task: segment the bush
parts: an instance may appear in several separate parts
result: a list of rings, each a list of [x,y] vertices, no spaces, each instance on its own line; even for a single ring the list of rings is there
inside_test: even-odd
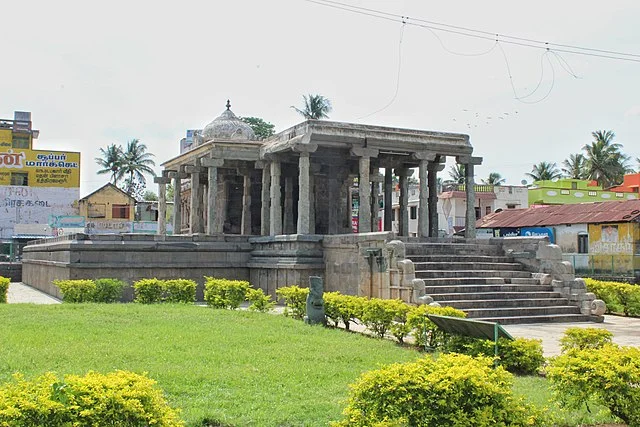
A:
[[[597,349],[570,349],[565,353],[552,359],[547,375],[555,395],[561,404],[574,408],[578,407],[592,400],[608,408],[610,412],[632,427],[640,426],[640,386],[640,349],[632,347],[619,347],[613,344],[606,344]]]
[[[627,316],[640,316],[640,286],[621,282],[603,281],[587,278],[585,282],[588,291],[594,293],[598,298],[603,300],[607,306],[607,312],[623,313]]]
[[[587,349],[597,349],[612,343],[613,334],[606,329],[596,328],[585,328],[573,327],[565,330],[564,336],[560,339],[561,350],[563,353],[574,349],[582,350]]]
[[[397,317],[400,309],[400,305],[404,305],[404,301],[398,300],[372,298],[364,302],[361,320],[369,330],[382,339]]]
[[[7,301],[7,297],[9,285],[10,284],[10,280],[11,279],[0,276],[0,303],[6,303]]]
[[[106,303],[112,303],[120,301],[124,287],[128,284],[118,279],[110,278],[102,278],[94,280],[96,287],[95,302]]]
[[[511,373],[521,375],[532,375],[537,374],[544,363],[545,359],[543,354],[542,341],[537,339],[517,338],[510,340],[503,338],[499,338],[498,343],[498,365],[501,366]],[[473,338],[462,336],[451,337],[445,346],[445,351],[460,353],[475,357],[479,356],[488,357],[495,357],[495,343],[491,340]]]
[[[204,298],[208,305],[214,308],[218,308],[237,309],[241,303],[245,301],[247,291],[249,288],[249,282],[245,281],[221,279],[205,276],[206,281],[205,284]]]
[[[367,300],[367,298],[348,295],[343,295],[338,292],[326,292],[323,297],[325,304],[325,311],[326,315],[333,323],[337,327],[341,321],[344,325],[346,330],[350,330],[350,323],[355,323],[362,317],[363,307]]]
[[[161,303],[164,289],[164,281],[154,278],[152,279],[143,279],[136,281],[133,285],[135,296],[134,302],[145,304]]]
[[[437,307],[426,305],[421,305],[412,308],[407,315],[407,323],[413,332],[414,337],[417,345],[436,349],[444,345],[447,339],[446,334],[437,327],[432,321],[428,319],[427,314],[431,314],[438,315],[463,318],[467,316],[463,311],[450,307]]]
[[[91,280],[54,280],[53,284],[59,288],[63,296],[63,302],[74,303],[95,302],[97,287],[95,282]]]
[[[302,320],[306,313],[306,299],[309,293],[309,288],[302,288],[296,285],[282,287],[276,290],[276,294],[280,299],[284,301],[285,306],[284,315],[292,317],[295,319]]]
[[[162,393],[148,377],[125,371],[117,371],[106,375],[90,372],[84,376],[68,375],[61,381],[52,373],[47,373],[32,381],[27,381],[17,374],[12,382],[0,387],[0,426],[101,426],[105,425],[174,427],[183,426],[175,410],[169,407]]]
[[[351,386],[348,404],[343,413],[346,419],[333,425],[342,427],[387,426],[484,426],[507,425],[513,426],[534,425],[540,422],[532,407],[512,397],[512,376],[502,368],[493,369],[491,358],[478,358],[457,354],[444,354],[436,360],[429,357],[411,363],[395,364],[365,373]]]
[[[248,309],[252,311],[267,312],[271,310],[275,306],[275,302],[271,300],[271,295],[265,295],[263,289],[257,289],[249,288],[246,294],[246,298],[250,303]]]
[[[184,303],[191,304],[195,302],[197,284],[195,281],[186,279],[173,279],[164,281],[164,286],[163,301],[170,303]]]

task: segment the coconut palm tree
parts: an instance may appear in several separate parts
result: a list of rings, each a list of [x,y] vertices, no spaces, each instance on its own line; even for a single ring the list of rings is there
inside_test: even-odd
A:
[[[96,172],[99,174],[111,174],[110,182],[115,185],[122,175],[121,172],[123,158],[122,147],[112,143],[105,148],[100,148],[101,157],[96,157],[95,161],[102,168]]]
[[[458,184],[462,184],[465,182],[466,174],[465,175],[466,169],[464,164],[459,164],[455,163],[457,164],[452,165],[449,170],[449,175],[452,181],[453,181]]]
[[[153,154],[147,152],[147,148],[145,144],[140,143],[139,139],[134,139],[128,142],[126,150],[123,151],[122,168],[122,172],[121,176],[127,176],[127,183],[124,190],[131,194],[143,190],[146,184],[146,180],[143,174],[156,175],[152,167],[156,163],[152,160]]]
[[[307,95],[303,95],[304,103],[303,109],[299,109],[294,106],[290,106],[306,119],[318,120],[328,118],[328,113],[332,112],[332,106],[330,100],[321,95],[314,95],[311,94]]]
[[[556,163],[554,163],[543,161],[535,165],[534,165],[531,173],[524,174],[529,177],[534,181],[551,180],[559,178],[562,176],[560,171],[559,171]]]
[[[594,139],[590,144],[586,144],[583,148],[586,154],[586,178],[597,181],[604,188],[608,188],[622,181],[624,174],[632,170],[628,164],[629,157],[621,152],[622,145],[617,143],[612,142],[616,135],[611,131],[593,131],[592,135]]]
[[[486,180],[484,179],[481,180],[482,184],[487,185],[499,186],[505,183],[506,179],[502,178],[500,173],[495,172],[491,172]]]
[[[570,154],[568,158],[563,161],[563,166],[562,171],[567,178],[576,179],[585,179],[586,175],[586,159],[580,152],[575,154]]]

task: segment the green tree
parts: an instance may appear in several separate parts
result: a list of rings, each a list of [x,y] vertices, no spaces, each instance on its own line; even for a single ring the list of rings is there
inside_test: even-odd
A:
[[[502,178],[501,174],[496,172],[491,172],[486,180],[484,179],[481,180],[482,184],[486,185],[490,185],[499,186],[505,183],[506,179]]]
[[[609,130],[591,132],[594,139],[590,144],[586,144],[583,148],[586,154],[586,178],[597,181],[603,188],[607,188],[622,182],[624,175],[633,170],[628,166],[629,157],[621,152],[622,144],[614,143],[615,133]]]
[[[466,174],[466,169],[464,164],[459,164],[455,163],[457,164],[452,165],[449,170],[449,175],[452,181],[453,181],[458,184],[461,184],[465,182]]]
[[[124,191],[131,195],[137,194],[140,195],[146,186],[145,174],[155,176],[155,172],[151,167],[156,165],[152,158],[153,154],[147,152],[147,148],[145,144],[140,143],[139,139],[134,139],[128,142],[126,150],[123,153],[121,176],[127,176],[125,182]]]
[[[303,95],[304,105],[302,109],[292,106],[290,106],[307,120],[318,120],[328,118],[328,113],[332,112],[332,106],[329,99],[321,95],[316,95],[311,94],[307,95]]]
[[[150,190],[146,190],[143,195],[143,200],[146,201],[158,201],[158,196],[155,192]]]
[[[570,154],[568,158],[563,161],[563,166],[562,171],[565,177],[573,179],[579,179],[581,180],[586,178],[586,159],[580,152],[575,154]]]
[[[94,161],[102,168],[96,172],[99,174],[111,174],[110,181],[114,186],[121,177],[121,171],[123,158],[122,147],[113,143],[105,148],[100,148],[101,157],[96,157]]]
[[[543,161],[533,166],[532,172],[524,174],[529,177],[534,181],[551,180],[559,178],[562,176],[560,171],[559,171],[556,163],[554,163]]]
[[[254,117],[240,117],[240,121],[241,120],[249,125],[253,129],[254,133],[258,139],[263,140],[268,138],[275,133],[275,126],[272,124],[263,120],[262,118]]]

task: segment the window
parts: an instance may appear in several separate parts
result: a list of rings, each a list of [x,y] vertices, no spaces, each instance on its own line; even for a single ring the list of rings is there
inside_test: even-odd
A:
[[[570,193],[571,192],[567,189],[562,189],[561,192],[562,195],[569,195]]]
[[[10,176],[10,185],[21,186],[28,186],[28,173],[22,173],[12,172]]]
[[[417,206],[410,206],[410,219],[417,219]]]
[[[480,219],[481,217],[481,208],[479,207],[475,207],[475,215],[476,219]]]
[[[21,148],[28,149],[29,147],[29,135],[27,134],[18,134],[14,133],[12,136],[12,148]]]
[[[105,204],[97,203],[89,203],[88,208],[88,217],[91,218],[105,218],[106,216],[106,206]]]
[[[113,205],[112,206],[112,218],[115,219],[129,219],[130,210],[130,206],[128,205],[119,205],[115,204]]]
[[[588,194],[590,196],[597,196],[597,192],[595,191],[589,191]]]
[[[506,207],[507,205],[507,209],[515,209],[516,207],[516,205],[514,204],[507,204]]]
[[[571,188],[575,190],[577,189],[577,187],[578,183],[576,182],[571,182]]]
[[[588,253],[588,235],[586,234],[579,234],[578,237],[578,253],[585,254],[583,253]]]
[[[616,197],[621,198],[625,197],[624,196],[624,194],[622,193],[616,193]]]
[[[488,214],[492,213],[492,211],[491,206],[486,206],[485,209],[485,215],[489,215]]]

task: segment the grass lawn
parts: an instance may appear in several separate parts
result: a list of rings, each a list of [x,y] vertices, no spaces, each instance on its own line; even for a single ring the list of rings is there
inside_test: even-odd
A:
[[[344,331],[311,326],[282,316],[242,311],[215,310],[203,307],[182,305],[97,304],[81,305],[67,304],[46,306],[42,305],[0,304],[0,384],[9,381],[13,372],[23,372],[29,379],[50,370],[62,375],[70,373],[83,374],[90,370],[106,373],[118,369],[148,373],[166,393],[172,406],[180,408],[182,417],[190,426],[202,426],[205,419],[236,426],[322,426],[340,418],[348,387],[361,373],[387,363],[408,361],[423,356],[414,350],[399,347],[390,341],[375,339]],[[551,396],[544,378],[516,378],[515,391],[539,406],[547,406]],[[583,423],[612,422],[593,408],[594,414],[583,412],[559,414],[559,425],[574,426]]]

